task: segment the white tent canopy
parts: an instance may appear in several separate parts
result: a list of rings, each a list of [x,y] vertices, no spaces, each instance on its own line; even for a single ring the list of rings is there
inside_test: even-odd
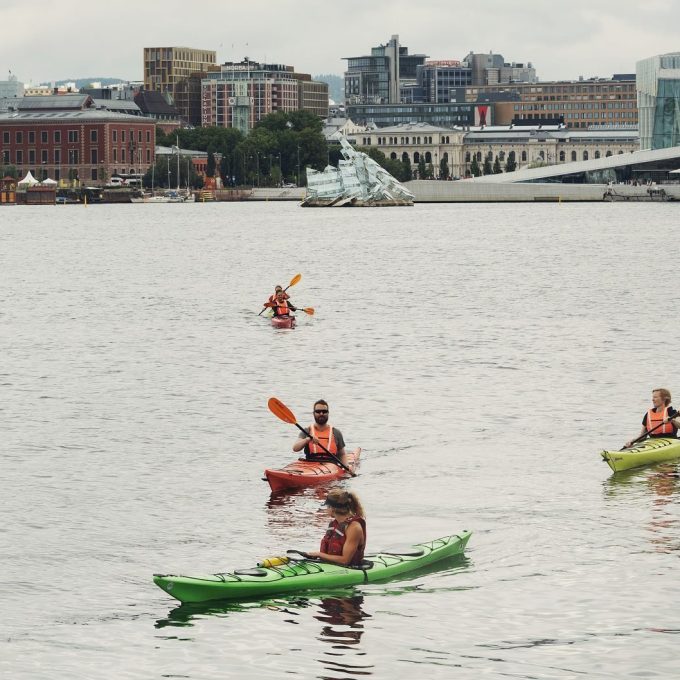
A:
[[[47,178],[40,182],[41,185],[46,186],[56,186],[57,184],[58,183],[54,180],[49,178]]]
[[[40,183],[34,177],[29,170],[26,175],[23,179],[18,182],[18,187],[23,185],[28,186],[33,186]]]

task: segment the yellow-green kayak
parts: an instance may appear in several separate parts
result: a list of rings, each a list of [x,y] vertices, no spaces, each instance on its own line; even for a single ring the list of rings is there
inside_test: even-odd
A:
[[[601,455],[603,459],[611,468],[615,472],[626,470],[651,464],[680,458],[680,439],[672,438],[649,438],[629,448],[618,451],[602,451]]]

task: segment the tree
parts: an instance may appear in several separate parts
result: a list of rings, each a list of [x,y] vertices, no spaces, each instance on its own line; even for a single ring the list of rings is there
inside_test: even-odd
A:
[[[470,171],[471,175],[475,177],[479,177],[481,174],[481,170],[478,163],[476,155],[474,155],[470,166]]]
[[[418,166],[418,178],[421,179],[425,179],[426,177],[426,167],[423,154],[421,155],[419,159]]]
[[[496,157],[493,166],[493,174],[501,174],[502,170],[499,157],[497,155]]]
[[[493,173],[491,161],[492,154],[490,151],[486,156],[484,161],[483,168],[483,174],[485,175],[489,175]]]
[[[403,167],[403,172],[402,177],[404,178],[403,181],[411,181],[413,176],[412,172],[412,168],[409,156],[407,154],[403,156],[401,163]]]
[[[215,155],[212,146],[210,146],[208,152],[206,168],[206,173],[205,173],[207,177],[215,177],[216,163]]]
[[[508,155],[507,161],[505,167],[505,172],[512,172],[516,170],[517,165],[516,160],[516,156],[514,151],[511,151]]]
[[[441,179],[449,179],[449,170],[448,163],[446,158],[443,158],[440,160],[439,175]]]

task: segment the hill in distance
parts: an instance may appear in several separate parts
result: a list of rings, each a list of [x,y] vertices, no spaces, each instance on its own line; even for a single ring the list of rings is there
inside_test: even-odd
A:
[[[344,102],[345,97],[344,94],[344,77],[332,74],[325,74],[313,76],[314,80],[327,83],[329,87],[329,97],[337,104]]]

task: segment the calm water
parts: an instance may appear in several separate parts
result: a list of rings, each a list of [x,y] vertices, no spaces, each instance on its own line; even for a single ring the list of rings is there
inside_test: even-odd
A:
[[[669,678],[677,673],[680,530],[678,465],[664,465],[613,477],[597,451],[618,446],[637,433],[653,387],[666,386],[678,393],[677,244],[680,209],[674,205],[421,205],[412,209],[304,210],[291,203],[0,208],[0,423],[2,484],[0,542],[0,672],[9,679],[203,678]],[[438,537],[465,528],[474,532],[465,557],[413,580],[220,608],[181,608],[150,581],[153,572],[203,573],[245,567],[288,548],[314,549],[326,523],[319,490],[271,499],[261,470],[291,461],[296,429],[272,417],[265,403],[276,395],[307,423],[314,399],[324,397],[349,446],[365,448],[360,474],[353,483],[369,514],[369,549]],[[257,313],[276,282],[285,284],[299,271],[303,280],[291,290],[293,303],[317,309],[292,331],[275,331]]]

